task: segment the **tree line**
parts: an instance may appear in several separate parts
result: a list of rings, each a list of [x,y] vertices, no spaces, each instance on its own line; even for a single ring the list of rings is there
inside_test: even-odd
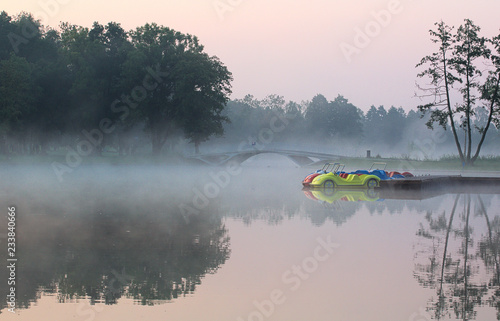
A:
[[[72,145],[78,140],[83,140],[86,133],[95,144],[86,146],[86,152],[99,153],[106,145],[115,145],[122,152],[127,151],[129,133],[139,130],[147,133],[153,154],[158,155],[170,134],[179,132],[196,145],[213,135],[222,134],[222,123],[228,120],[221,114],[231,92],[232,75],[218,58],[207,54],[196,36],[186,34],[152,23],[127,32],[117,22],[111,22],[104,26],[95,22],[91,29],[63,22],[60,26],[60,31],[44,27],[28,13],[22,13],[14,18],[3,11],[0,15],[0,88],[1,148],[4,153],[35,153],[46,152],[49,144]]]
[[[43,154],[75,146],[83,153],[101,154],[105,149],[123,155],[141,152],[156,155],[186,148],[188,142],[197,153],[204,141],[212,149],[227,144],[229,149],[241,148],[261,148],[287,144],[308,150],[312,148],[338,153],[368,148],[409,155],[430,139],[434,148],[424,147],[421,153],[414,153],[415,158],[429,157],[441,146],[456,146],[462,163],[473,164],[482,149],[498,142],[500,53],[499,36],[488,39],[479,36],[480,29],[469,20],[453,34],[452,27],[438,22],[436,31],[430,31],[432,41],[439,46],[438,51],[424,58],[417,65],[418,77],[430,82],[425,85],[419,84],[420,98],[431,101],[407,112],[401,107],[372,106],[365,113],[340,94],[331,101],[320,93],[307,102],[286,101],[283,96],[273,94],[259,100],[250,94],[241,99],[230,100],[232,74],[217,57],[208,55],[196,36],[186,34],[152,23],[126,32],[116,21],[103,25],[95,22],[90,29],[63,22],[57,30],[43,26],[29,14],[23,12],[13,18],[3,11],[0,15],[0,152],[4,154]],[[436,132],[421,130],[426,125],[433,130],[436,123],[442,128],[439,140],[435,140]],[[473,141],[478,142],[475,154],[471,154]]]
[[[287,101],[283,96],[272,94],[260,100],[249,94],[243,98],[229,101],[223,113],[232,121],[224,125],[225,137],[215,139],[207,144],[206,151],[216,148],[224,149],[225,143],[233,149],[237,147],[244,149],[255,148],[259,149],[288,148],[331,153],[364,155],[367,150],[371,150],[373,155],[393,156],[417,159],[434,159],[444,154],[452,153],[453,136],[449,125],[444,128],[436,128],[431,132],[425,127],[430,118],[414,108],[407,111],[401,107],[371,106],[366,112],[351,103],[342,94],[331,100],[321,94],[317,94],[311,100],[299,102]],[[491,153],[500,142],[500,132],[494,127],[488,134],[488,138],[485,149]],[[478,119],[474,121],[474,125],[479,127],[487,117],[484,110],[477,109],[476,114]],[[480,139],[480,134],[477,132],[472,135],[473,139]]]

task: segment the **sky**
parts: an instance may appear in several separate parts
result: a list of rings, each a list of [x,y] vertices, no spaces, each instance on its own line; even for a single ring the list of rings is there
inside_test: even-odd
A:
[[[310,100],[317,94],[321,94],[331,101],[341,94],[357,107],[365,111],[371,106],[400,107],[410,111],[423,102],[415,96],[418,69],[414,68],[421,58],[432,53],[437,48],[430,42],[429,29],[434,29],[434,23],[442,20],[449,25],[457,27],[467,18],[482,28],[482,35],[488,37],[500,34],[500,0],[438,0],[272,0],[143,0],[139,1],[125,0],[118,1],[96,0],[33,0],[13,1],[3,0],[0,9],[13,16],[23,11],[30,12],[46,26],[57,28],[62,21],[90,28],[94,20],[104,25],[112,21],[120,23],[126,31],[151,22],[197,36],[208,54],[219,57],[232,73],[234,78],[231,99],[240,99],[249,93],[259,100],[270,94],[284,95],[285,100],[298,102]]]

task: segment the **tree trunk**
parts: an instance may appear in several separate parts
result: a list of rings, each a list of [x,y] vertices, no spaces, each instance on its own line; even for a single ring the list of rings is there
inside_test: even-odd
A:
[[[40,154],[42,155],[46,155],[49,153],[47,153],[49,146],[49,140],[44,134],[40,135],[40,142],[39,140],[40,148]]]
[[[159,156],[161,153],[162,148],[166,141],[167,136],[167,132],[166,131],[161,129],[157,129],[152,132],[152,155],[155,156]]]
[[[471,122],[470,116],[471,114],[471,101],[470,94],[471,88],[470,81],[469,66],[471,65],[470,56],[470,43],[468,46],[466,73],[466,113],[467,137],[468,139],[467,144],[466,165],[472,165],[471,160],[472,139]]]
[[[453,113],[451,108],[451,104],[449,91],[449,87],[447,71],[446,54],[444,50],[443,51],[443,65],[444,75],[445,87],[447,104],[447,108],[451,125],[452,131],[457,149],[459,153],[459,156],[463,164],[464,162],[464,156],[462,152],[461,147],[458,136],[456,130],[453,117]]]
[[[0,154],[6,155],[10,153],[6,137],[2,134],[0,137]]]
[[[471,161],[473,163],[475,162],[478,157],[480,153],[481,148],[484,141],[490,125],[492,121],[494,109],[494,106],[497,99],[500,83],[500,73],[499,75],[496,82],[495,88],[492,99],[491,100],[489,114],[487,123],[477,147],[476,152]]]
[[[161,144],[157,134],[153,134],[152,137],[152,155],[156,157],[160,155],[162,146],[162,144]]]

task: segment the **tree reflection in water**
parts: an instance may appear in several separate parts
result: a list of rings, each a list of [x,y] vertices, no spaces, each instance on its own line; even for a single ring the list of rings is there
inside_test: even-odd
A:
[[[435,213],[428,210],[426,217],[426,225],[422,224],[417,233],[420,238],[420,249],[416,251],[415,268],[414,274],[419,283],[436,290],[436,296],[430,300],[428,309],[432,314],[434,319],[453,318],[464,320],[474,320],[477,315],[476,307],[486,304],[497,308],[497,319],[500,319],[500,299],[498,249],[500,238],[500,217],[496,214],[492,219],[487,212],[481,195],[457,194],[453,202],[450,212]]]
[[[238,180],[251,183],[231,185],[210,201],[199,213],[186,219],[180,209],[179,204],[193,204],[193,188],[203,186],[204,181],[176,181],[166,172],[161,176],[156,169],[141,172],[140,180],[126,174],[118,168],[109,180],[96,180],[78,179],[65,185],[34,184],[22,192],[4,189],[5,195],[0,197],[4,204],[15,203],[19,210],[18,223],[20,228],[17,242],[19,262],[17,273],[17,303],[19,308],[28,306],[39,299],[41,293],[51,293],[63,303],[84,297],[85,302],[115,304],[122,298],[130,298],[141,304],[150,305],[172,300],[180,296],[191,294],[206,274],[215,272],[230,256],[228,232],[224,224],[224,217],[249,224],[258,220],[275,226],[290,219],[303,220],[317,226],[333,224],[338,228],[342,228],[359,213],[377,216],[416,213],[428,213],[417,237],[428,247],[416,253],[415,275],[421,284],[437,290],[437,296],[431,302],[435,318],[439,319],[452,314],[464,320],[475,318],[475,306],[487,304],[500,308],[498,244],[500,240],[500,217],[488,215],[485,208],[491,208],[484,197],[458,195],[445,213],[427,212],[434,208],[442,208],[449,197],[433,197],[422,202],[398,196],[394,199],[379,199],[379,195],[367,194],[363,191],[329,194],[309,199],[292,183],[280,190],[265,188],[242,175]],[[8,290],[6,282],[0,284],[0,295],[5,298]],[[0,279],[7,280],[7,269],[0,269]],[[0,217],[0,226],[7,226],[5,218]],[[485,232],[478,235],[477,228],[483,228]]]
[[[26,219],[20,218],[23,230],[18,239],[19,257],[17,288],[17,308],[26,308],[39,299],[42,293],[57,296],[59,302],[72,302],[77,299],[87,299],[92,304],[97,303],[116,304],[121,297],[133,299],[139,304],[150,305],[171,300],[183,295],[191,294],[207,273],[213,273],[228,259],[230,252],[227,230],[220,217],[209,208],[204,213],[185,219],[176,204],[166,204],[161,200],[145,199],[141,202],[135,198],[129,200],[111,201],[94,197],[94,202],[83,202],[70,210],[57,202],[35,210],[38,214]],[[19,202],[19,208],[27,209],[31,204]],[[0,285],[0,294],[4,295],[7,289]],[[6,304],[3,299],[0,308],[5,308]]]

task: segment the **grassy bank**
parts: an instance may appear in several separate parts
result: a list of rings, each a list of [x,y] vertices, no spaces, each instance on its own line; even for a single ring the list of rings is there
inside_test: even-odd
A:
[[[465,167],[463,166],[458,158],[444,157],[438,160],[415,160],[399,158],[371,158],[349,157],[342,157],[337,160],[333,160],[330,162],[339,162],[346,164],[346,168],[350,169],[354,168],[359,169],[368,169],[375,162],[382,162],[387,164],[386,170],[390,171],[394,170],[399,171],[410,171],[414,170],[423,171],[461,171],[466,172],[483,171],[500,172],[500,157],[495,157],[487,156],[477,160],[473,166]],[[313,167],[315,168],[322,165],[325,162],[318,162]]]
[[[76,164],[81,165],[150,165],[183,163],[183,157],[175,155],[171,156],[164,156],[154,157],[146,155],[118,156],[117,154],[105,153],[102,155],[79,156],[79,158],[60,153],[61,154],[38,155],[34,156],[20,155],[0,155],[0,165],[30,166],[39,165],[44,165],[51,166],[52,163],[57,162],[63,165],[67,165],[71,167]]]
[[[79,162],[79,165],[137,165],[180,164],[187,164],[186,160],[180,155],[165,155],[157,157],[146,155],[119,156],[115,153],[104,153],[101,155],[81,156],[80,160],[70,157],[64,153],[53,153],[55,154],[30,156],[24,155],[0,155],[0,166],[5,165],[25,166],[36,165],[45,165],[50,166],[54,162],[58,162],[63,165],[73,165]],[[403,158],[389,158],[375,157],[371,158],[357,157],[342,157],[338,159],[329,162],[340,162],[346,165],[346,169],[350,170],[355,169],[368,169],[375,162],[382,162],[387,164],[386,170],[409,171],[415,170],[422,171],[459,171],[464,172],[483,171],[500,172],[500,157],[496,156],[485,156],[477,160],[474,166],[464,168],[458,158],[454,157],[443,157],[437,160],[414,160]],[[307,167],[316,169],[322,167],[325,161],[320,161]]]

